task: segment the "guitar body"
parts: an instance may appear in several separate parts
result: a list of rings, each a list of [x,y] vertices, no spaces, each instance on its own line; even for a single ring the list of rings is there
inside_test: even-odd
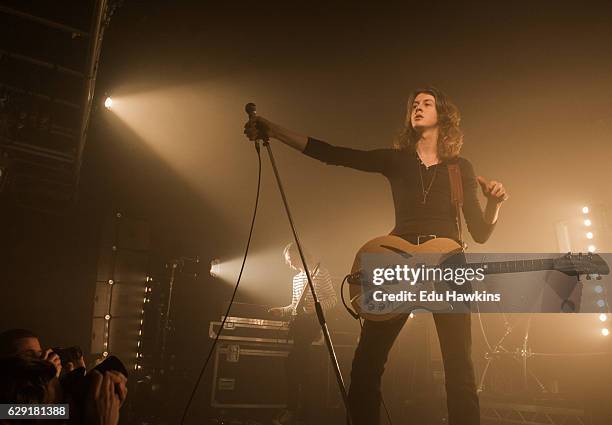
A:
[[[365,271],[361,259],[379,255],[384,257],[387,263],[391,264],[405,264],[416,267],[422,264],[435,265],[441,264],[449,258],[462,252],[462,246],[452,239],[444,238],[435,238],[419,245],[415,245],[397,236],[387,235],[372,239],[361,247],[357,253],[350,274],[354,274]],[[363,307],[368,307],[366,286],[358,278],[356,282],[349,280],[349,292],[351,305],[362,318],[373,321],[385,321],[394,319],[419,309],[425,309],[432,312],[440,311],[449,311],[453,307],[445,302],[428,302],[426,307],[419,305],[418,302],[412,303],[403,302],[400,310],[390,305],[374,313],[375,308],[370,304],[368,309]],[[418,283],[425,289],[431,289],[433,284],[429,283]],[[372,286],[373,290],[384,290],[384,286]],[[390,263],[386,260],[392,260]]]
[[[555,259],[544,258],[531,258],[516,260],[466,264],[462,248],[456,241],[446,238],[435,238],[419,245],[415,245],[397,236],[388,235],[375,238],[363,245],[357,253],[348,280],[351,306],[362,318],[373,321],[385,321],[404,316],[416,310],[426,310],[434,313],[439,312],[459,311],[459,307],[464,308],[455,302],[454,306],[441,297],[435,297],[443,291],[460,289],[455,285],[452,289],[445,281],[429,281],[404,274],[400,270],[395,273],[391,269],[407,267],[413,271],[426,268],[431,268],[476,267],[487,274],[513,273],[552,270],[571,276],[586,275],[587,279],[598,279],[610,273],[610,269],[605,259],[600,255],[591,253],[581,254],[569,253]],[[425,294],[426,301],[419,301],[421,292]],[[406,293],[413,295],[412,299],[407,299]],[[391,271],[389,278],[384,271]],[[428,299],[429,294],[434,298]]]

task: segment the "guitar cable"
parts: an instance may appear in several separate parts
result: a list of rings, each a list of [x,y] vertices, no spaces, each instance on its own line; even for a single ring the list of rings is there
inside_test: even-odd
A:
[[[239,287],[249,250],[254,228],[255,221],[257,213],[260,194],[261,184],[262,164],[259,144],[255,141],[255,147],[257,152],[258,162],[258,178],[255,203],[247,242],[240,270],[231,298],[228,306],[218,331],[210,349],[204,364],[202,367],[193,389],[191,393],[181,419],[180,425],[184,424],[188,411],[192,403],[203,376],[209,364],[221,334],[223,330]]]

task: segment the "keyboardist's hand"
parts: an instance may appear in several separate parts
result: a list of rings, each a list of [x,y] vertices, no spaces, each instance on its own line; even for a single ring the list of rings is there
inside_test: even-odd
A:
[[[283,316],[283,309],[279,307],[275,307],[268,309],[268,313],[272,314],[274,317],[278,317],[279,318]]]

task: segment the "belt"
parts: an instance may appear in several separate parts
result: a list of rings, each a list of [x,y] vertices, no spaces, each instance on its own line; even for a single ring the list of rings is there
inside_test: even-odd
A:
[[[429,235],[410,234],[408,235],[401,235],[400,237],[404,239],[413,244],[419,245],[433,239],[435,239],[439,236],[431,234]]]

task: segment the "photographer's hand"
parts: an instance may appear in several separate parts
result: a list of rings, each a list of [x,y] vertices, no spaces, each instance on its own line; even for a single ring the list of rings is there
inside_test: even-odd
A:
[[[51,363],[55,366],[56,370],[56,376],[59,377],[62,369],[61,360],[58,354],[57,354],[51,349],[47,349],[42,353],[41,358]]]
[[[115,390],[114,379],[116,378],[112,376],[112,372],[107,372],[103,375],[95,369],[91,373],[92,376],[91,387],[87,408],[87,423],[98,425],[117,425],[119,421],[119,410],[121,405],[121,401]]]
[[[122,373],[115,371],[110,371],[106,373],[109,374],[110,378],[114,385],[113,385],[118,396],[120,401],[120,407],[123,405],[127,397],[127,391],[128,393],[127,384],[127,378]]]

